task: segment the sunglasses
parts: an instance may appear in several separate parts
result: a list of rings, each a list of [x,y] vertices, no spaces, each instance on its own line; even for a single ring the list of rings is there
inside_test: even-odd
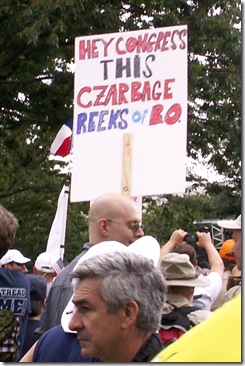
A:
[[[135,233],[140,229],[144,230],[143,229],[143,227],[141,222],[133,223],[121,222],[109,219],[105,219],[109,222],[118,224],[125,225],[134,233]]]
[[[14,261],[10,263],[14,263],[18,266],[21,267],[25,265],[25,263],[23,264],[22,264]]]

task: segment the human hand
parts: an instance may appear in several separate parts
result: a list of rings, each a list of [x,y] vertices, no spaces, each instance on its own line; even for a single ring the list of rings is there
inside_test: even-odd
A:
[[[183,242],[183,238],[186,236],[187,232],[181,229],[177,229],[179,230],[175,230],[172,234],[169,240],[169,242],[170,242],[175,245],[179,244]]]
[[[198,238],[197,246],[201,248],[205,249],[209,246],[212,245],[213,247],[212,239],[211,241],[211,236],[209,232],[208,233],[206,232],[201,232],[197,231],[196,234]]]

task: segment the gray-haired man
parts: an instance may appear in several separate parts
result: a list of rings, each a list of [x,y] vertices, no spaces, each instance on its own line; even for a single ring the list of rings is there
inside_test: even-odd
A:
[[[69,324],[70,329],[77,332],[77,337],[81,345],[81,352],[84,357],[96,357],[105,362],[149,362],[162,348],[162,344],[155,332],[159,327],[163,303],[167,288],[161,269],[154,267],[152,260],[137,254],[128,252],[114,252],[95,256],[86,260],[78,266],[72,274],[72,281],[74,288],[73,301],[75,308]]]

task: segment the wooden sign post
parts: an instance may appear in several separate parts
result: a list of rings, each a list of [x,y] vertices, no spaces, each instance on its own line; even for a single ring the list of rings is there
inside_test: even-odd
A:
[[[123,149],[122,170],[122,186],[121,193],[125,195],[130,197],[131,196],[131,192],[132,172],[132,147],[133,137],[132,133],[127,133],[123,134]]]

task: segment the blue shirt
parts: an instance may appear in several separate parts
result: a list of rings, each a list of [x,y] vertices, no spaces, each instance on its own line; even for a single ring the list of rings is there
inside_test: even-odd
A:
[[[61,325],[59,325],[50,329],[41,335],[36,345],[33,356],[33,362],[100,362],[100,360],[93,358],[84,358],[81,354],[81,346],[79,342],[75,333],[65,333]]]
[[[22,350],[22,352],[21,359],[33,345],[39,338],[39,335],[35,333],[35,330],[39,327],[41,326],[41,320],[28,319],[27,327],[26,328],[24,344]]]
[[[28,279],[22,271],[18,270],[10,270],[1,267],[0,270],[0,344],[0,361],[9,362],[19,361],[22,350],[30,307],[30,284]]]

